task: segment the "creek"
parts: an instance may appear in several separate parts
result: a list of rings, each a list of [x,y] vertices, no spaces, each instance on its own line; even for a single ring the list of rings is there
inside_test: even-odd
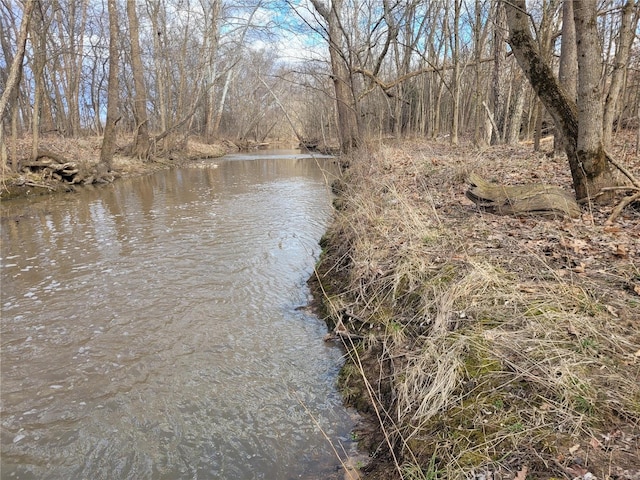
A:
[[[306,284],[319,254],[318,242],[330,219],[332,160],[289,152],[269,152],[207,160],[70,194],[6,201],[1,207],[1,470],[3,479],[251,479],[338,478],[336,453],[354,448],[349,439],[355,416],[343,406],[335,385],[343,351],[323,341],[327,326],[305,307],[312,300]]]

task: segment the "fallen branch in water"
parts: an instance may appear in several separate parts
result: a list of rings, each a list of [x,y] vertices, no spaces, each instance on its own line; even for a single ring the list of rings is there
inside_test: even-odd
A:
[[[55,188],[50,185],[48,185],[44,183],[39,183],[29,180],[27,180],[20,184],[26,186],[41,188],[45,188],[51,191],[55,191]]]

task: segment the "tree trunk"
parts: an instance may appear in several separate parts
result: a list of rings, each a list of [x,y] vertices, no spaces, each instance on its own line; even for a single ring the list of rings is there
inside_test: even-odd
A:
[[[64,64],[64,81],[63,86],[64,94],[67,105],[67,126],[65,130],[67,134],[73,137],[79,137],[81,128],[80,111],[80,88],[84,50],[83,39],[85,35],[85,27],[87,18],[88,0],[70,2],[68,7],[56,9],[56,15],[59,19],[60,25],[68,24],[67,40],[61,39],[61,44],[66,41],[65,52],[62,56]]]
[[[485,132],[483,128],[484,109],[482,105],[484,101],[484,90],[481,85],[481,63],[476,61],[474,67],[474,102],[475,106],[474,113],[474,144],[483,149],[487,144],[485,137]],[[482,27],[481,10],[480,0],[475,0],[475,14],[473,30],[474,46],[474,55],[477,60],[482,57],[483,43]]]
[[[508,128],[506,138],[506,143],[510,145],[517,145],[519,141],[525,100],[525,90],[526,84],[524,78],[517,79],[517,84],[514,88],[514,97],[515,95],[514,105],[509,118]]]
[[[136,9],[136,3],[133,1],[127,1],[127,13],[129,24],[130,34],[132,73],[134,79],[135,97],[133,113],[136,124],[136,133],[133,146],[132,153],[135,157],[145,160],[149,158],[150,144],[148,127],[147,106],[147,92],[144,80],[144,70],[142,61],[140,44],[139,39],[139,24]]]
[[[34,16],[31,34],[31,41],[33,49],[33,68],[32,66],[34,87],[32,116],[31,120],[32,130],[32,143],[31,160],[35,161],[37,157],[41,122],[41,108],[45,90],[45,81],[44,72],[46,61],[46,48],[47,30],[42,10],[38,8],[34,12]]]
[[[577,190],[578,198],[593,197],[603,188],[613,186],[613,180],[605,153],[603,139],[603,130],[604,108],[601,84],[602,60],[599,36],[597,28],[597,0],[583,0],[574,4],[574,18],[576,25],[576,43],[579,68],[578,73],[577,100],[578,116],[577,159],[587,178],[581,185],[581,192]]]
[[[35,0],[30,0],[25,5],[23,13],[23,18],[17,43],[17,51],[11,64],[7,81],[4,90],[0,99],[0,120],[4,118],[5,111],[11,96],[15,88],[17,88],[22,69],[22,64],[25,52],[27,38],[29,26],[34,6]]]
[[[616,43],[616,52],[614,60],[614,66],[611,75],[611,81],[607,95],[604,108],[603,126],[604,130],[603,137],[603,143],[607,148],[611,142],[614,122],[619,110],[618,98],[622,87],[625,71],[629,58],[630,52],[640,15],[634,7],[634,0],[628,0],[622,11],[620,27]]]
[[[592,62],[598,62],[601,56],[597,41],[595,0],[574,3],[576,10],[576,30],[582,30],[578,35],[578,59],[580,70],[578,95],[584,92],[586,98],[581,99],[580,109],[559,83],[549,65],[543,58],[531,34],[525,0],[512,0],[503,2],[510,31],[509,40],[515,57],[531,84],[534,90],[551,115],[566,141],[565,146],[577,199],[593,198],[604,188],[614,184],[602,144],[602,102],[599,96],[599,77],[601,70]],[[597,122],[593,118],[588,118],[590,114],[599,115]],[[608,200],[607,195],[601,195],[598,200]],[[595,131],[595,124],[599,123],[599,133]],[[591,106],[589,102],[599,104]]]
[[[216,114],[212,130],[212,136],[216,136],[218,134],[226,100],[229,88],[232,78],[233,70],[229,69],[225,77],[225,81],[223,87],[220,100]]]
[[[496,4],[496,19],[493,36],[493,61],[492,84],[493,115],[496,125],[491,140],[491,144],[501,144],[504,140],[502,133],[505,127],[507,111],[506,106],[507,73],[506,30],[506,21],[504,9],[500,8]]]
[[[534,116],[535,120],[534,125],[534,135],[533,148],[535,152],[539,152],[541,148],[542,129],[543,119],[545,112],[542,102],[538,99],[535,103],[535,111]]]
[[[100,169],[105,173],[111,170],[116,141],[116,122],[119,120],[118,115],[118,90],[119,86],[118,75],[119,64],[118,39],[118,15],[117,11],[116,0],[107,0],[109,23],[109,65],[107,107],[107,112],[103,140],[100,157]]]
[[[156,109],[160,118],[160,129],[163,133],[168,130],[168,109],[169,111],[167,96],[167,76],[165,55],[166,56],[163,34],[165,28],[162,23],[166,18],[166,13],[163,9],[165,5],[161,2],[147,0],[147,8],[152,26],[153,35],[153,55],[155,75]]]
[[[346,55],[343,51],[343,33],[340,21],[339,13],[343,0],[332,0],[330,8],[318,0],[312,0],[315,10],[323,17],[327,24],[329,49],[336,100],[338,128],[341,148],[342,152],[348,152],[358,147],[360,143],[360,137],[357,114],[357,107],[353,93],[352,76],[345,62]]]
[[[460,91],[461,87],[460,68],[460,40],[459,29],[461,5],[461,0],[454,0],[453,39],[452,52],[453,56],[452,89],[452,118],[450,144],[454,145],[458,145],[459,116],[460,104]]]
[[[217,128],[215,127],[216,117],[216,90],[214,87],[216,81],[217,73],[216,53],[218,49],[219,38],[218,22],[221,5],[221,1],[213,1],[210,7],[210,11],[205,9],[206,14],[205,41],[207,56],[208,60],[206,65],[207,77],[207,86],[208,96],[206,104],[205,125],[205,137],[208,141],[212,141],[217,134]]]
[[[18,87],[22,72],[22,64],[24,57],[30,22],[34,6],[35,0],[28,0],[25,5],[22,16],[23,17],[17,41],[17,50],[10,67],[4,91],[0,97],[0,140],[1,152],[3,164],[7,163],[7,156],[4,138],[4,127],[3,127],[5,112],[10,99],[14,98],[13,105],[14,110],[18,108],[17,95],[14,95]],[[17,167],[17,160],[14,156],[12,160]],[[13,119],[17,118],[14,111]]]
[[[570,100],[576,101],[578,66],[577,60],[575,22],[573,16],[573,1],[565,1],[563,4],[562,23],[561,49],[559,67],[559,81],[564,87]],[[558,153],[564,149],[562,139],[562,134],[560,130],[556,129],[554,140],[554,153]]]

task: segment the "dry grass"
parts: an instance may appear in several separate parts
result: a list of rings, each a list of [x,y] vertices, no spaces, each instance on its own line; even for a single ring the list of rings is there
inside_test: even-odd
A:
[[[525,147],[518,149],[503,147],[480,153],[464,147],[455,149],[439,144],[406,144],[377,147],[350,159],[336,219],[325,240],[325,252],[318,269],[330,317],[364,340],[350,349],[351,361],[343,370],[342,383],[348,398],[362,410],[378,413],[383,435],[370,446],[388,467],[373,462],[370,478],[471,478],[481,475],[512,479],[526,467],[530,478],[577,477],[578,467],[600,478],[635,478],[639,475],[640,355],[640,213],[628,208],[617,227],[603,227],[608,211],[585,208],[583,219],[498,217],[480,212],[464,196],[466,173],[472,170],[504,182],[540,181],[570,186],[563,162],[532,153]],[[638,168],[637,157],[628,168]]]

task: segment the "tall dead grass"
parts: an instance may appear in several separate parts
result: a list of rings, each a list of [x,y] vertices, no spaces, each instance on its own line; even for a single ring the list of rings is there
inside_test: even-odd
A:
[[[612,430],[638,428],[640,413],[640,336],[633,326],[619,320],[601,298],[600,286],[573,274],[560,275],[541,252],[525,248],[516,235],[500,229],[500,218],[482,215],[462,201],[463,181],[468,164],[463,158],[446,157],[429,146],[418,144],[408,147],[382,147],[351,158],[334,223],[328,233],[318,273],[326,294],[325,303],[334,323],[341,323],[361,343],[347,346],[354,364],[372,391],[361,391],[378,413],[387,446],[396,459],[395,474],[398,478],[471,478],[483,471],[512,477],[525,466],[534,476],[562,476],[578,445],[594,458]],[[510,246],[504,255],[470,241],[478,236]],[[353,394],[354,385],[363,385],[351,375],[345,375],[344,387]],[[562,221],[549,220],[551,229]]]

